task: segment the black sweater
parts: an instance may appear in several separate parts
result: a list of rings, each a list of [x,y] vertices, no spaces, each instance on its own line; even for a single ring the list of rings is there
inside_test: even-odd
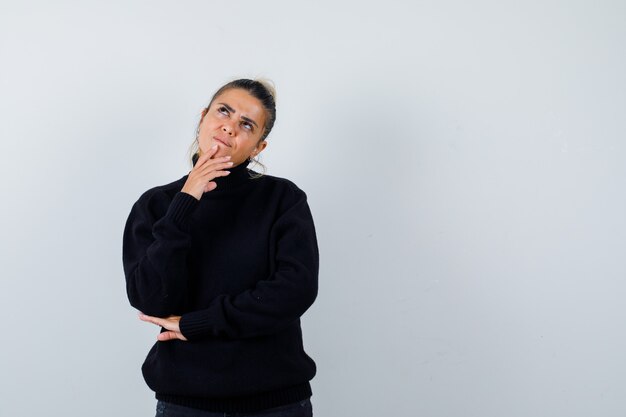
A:
[[[314,225],[304,192],[288,180],[267,175],[252,179],[245,163],[231,169],[230,175],[216,179],[218,187],[202,196],[200,201],[181,191],[188,175],[169,184],[153,188],[144,193],[133,206],[125,227],[123,239],[123,261],[127,292],[131,305],[146,314],[161,317],[181,315],[180,330],[188,340],[157,341],[148,354],[142,367],[143,377],[158,399],[187,406],[220,412],[249,412],[300,401],[311,396],[310,381],[316,373],[315,363],[303,350],[300,317],[310,307],[317,295],[319,255]]]

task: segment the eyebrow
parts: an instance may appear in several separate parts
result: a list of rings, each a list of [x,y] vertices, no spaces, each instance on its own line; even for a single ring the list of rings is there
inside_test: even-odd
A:
[[[252,124],[256,127],[258,128],[258,124],[252,119],[249,118],[245,116],[240,116],[242,120],[246,121]],[[236,113],[236,112],[232,107],[227,104],[222,102],[223,103],[217,103],[227,108],[228,111],[232,113]]]

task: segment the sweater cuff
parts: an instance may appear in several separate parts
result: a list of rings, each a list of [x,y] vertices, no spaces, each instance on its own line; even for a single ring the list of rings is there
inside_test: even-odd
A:
[[[182,226],[186,226],[189,220],[190,214],[195,209],[199,202],[196,198],[189,194],[182,192],[177,192],[170,204],[166,216],[170,218],[175,224]]]
[[[182,315],[179,324],[179,328],[184,337],[191,341],[200,339],[208,334],[209,324],[206,319],[206,313],[203,311],[198,311],[187,313]]]

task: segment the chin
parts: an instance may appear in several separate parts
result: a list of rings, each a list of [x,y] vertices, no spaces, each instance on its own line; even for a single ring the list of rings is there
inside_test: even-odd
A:
[[[214,158],[227,156],[231,155],[230,151],[221,147],[219,147],[218,150],[214,156]]]
[[[218,149],[216,153],[211,157],[214,158],[226,156],[227,156],[231,154],[229,149],[222,146],[223,145],[218,144]],[[210,151],[210,146],[205,149],[201,147],[200,148],[202,154],[204,154]]]

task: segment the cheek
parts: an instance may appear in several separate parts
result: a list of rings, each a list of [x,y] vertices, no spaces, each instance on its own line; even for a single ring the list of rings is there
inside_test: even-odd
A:
[[[207,140],[210,136],[210,132],[213,130],[211,121],[206,118],[203,121],[200,125],[199,134],[199,138],[202,139]]]
[[[250,143],[252,144],[252,148],[254,148],[258,143],[260,139],[261,135],[259,132],[256,131],[252,133],[248,133],[246,136],[246,140]]]
[[[248,139],[245,147],[246,149],[249,153],[255,151],[253,150],[257,147],[258,139],[259,139],[256,134],[254,136]]]

